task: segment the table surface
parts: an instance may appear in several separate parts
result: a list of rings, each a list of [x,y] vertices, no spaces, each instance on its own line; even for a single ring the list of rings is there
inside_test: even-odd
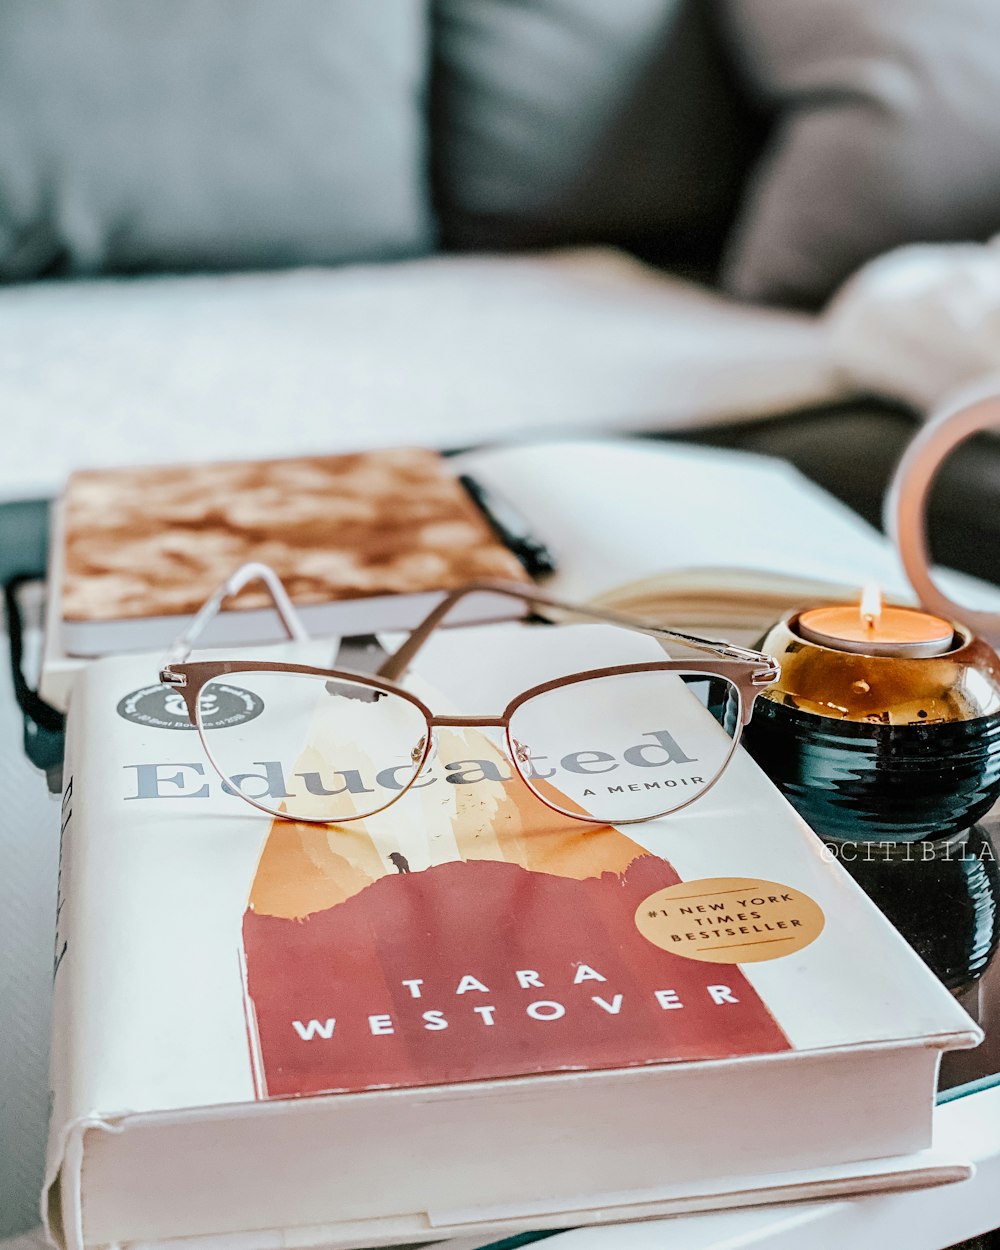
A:
[[[944,1101],[996,1084],[1000,1085],[1000,821],[1000,803],[982,823],[958,839],[943,843],[922,843],[886,848],[846,844],[830,847],[850,873],[985,1031],[985,1040],[977,1049],[946,1052],[941,1063],[940,1087]]]

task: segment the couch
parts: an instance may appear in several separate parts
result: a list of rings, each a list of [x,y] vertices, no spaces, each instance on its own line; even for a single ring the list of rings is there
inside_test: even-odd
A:
[[[277,9],[262,0],[9,0],[0,10],[0,406],[8,430],[0,497],[25,501],[50,495],[77,464],[323,449],[418,438],[448,446],[551,429],[610,428],[668,432],[784,455],[874,519],[885,479],[918,414],[865,396],[834,367],[820,310],[842,280],[870,256],[910,240],[986,238],[1000,219],[1000,119],[996,67],[1000,11],[988,0],[621,0],[292,0]],[[997,575],[989,509],[996,457],[965,455],[944,479],[933,527],[941,555],[975,572]]]
[[[5,572],[42,565],[45,501],[74,466],[319,451],[406,441],[452,446],[552,431],[611,429],[686,438],[784,456],[875,521],[886,478],[921,414],[888,396],[863,395],[836,365],[822,308],[842,281],[872,255],[913,240],[986,239],[1000,222],[1000,6],[985,0],[609,0],[128,0],[6,0],[0,8],[0,396],[5,454],[0,460],[0,554]],[[13,829],[1,848],[17,933],[0,944],[0,972],[10,986],[0,1096],[0,1237],[33,1223],[45,1116],[44,1059],[52,846],[30,857]],[[945,474],[933,517],[939,556],[999,581],[998,454],[989,442],[963,452]],[[29,784],[12,717],[2,725],[11,791]],[[36,794],[21,818],[51,825]]]

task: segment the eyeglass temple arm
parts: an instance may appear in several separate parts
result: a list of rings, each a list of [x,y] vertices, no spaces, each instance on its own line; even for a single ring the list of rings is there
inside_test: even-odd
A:
[[[380,665],[377,675],[396,682],[404,675],[420,649],[461,599],[472,593],[488,593],[502,595],[560,610],[570,614],[621,626],[660,639],[670,639],[715,656],[759,663],[775,670],[775,663],[771,657],[757,651],[725,642],[718,642],[657,626],[607,609],[570,604],[518,583],[499,580],[481,580],[464,585],[450,592],[412,632],[407,640]]]
[[[225,601],[255,581],[263,582],[290,641],[308,641],[308,635],[278,575],[268,566],[259,562],[249,562],[239,567],[208,599],[174,643],[164,660],[163,667],[168,668],[173,664],[183,662],[189,655],[197,640],[218,613]]]

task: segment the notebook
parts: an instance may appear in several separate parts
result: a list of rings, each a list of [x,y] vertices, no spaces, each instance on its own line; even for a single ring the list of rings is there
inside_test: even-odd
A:
[[[313,633],[356,633],[415,625],[445,591],[479,576],[528,580],[520,563],[494,536],[486,520],[435,451],[403,447],[349,455],[86,471],[72,475],[58,509],[51,584],[57,593],[61,644],[68,655],[87,656],[168,646],[204,601],[243,561],[260,560],[275,568]],[[207,642],[262,642],[274,637],[275,621],[261,592],[248,589],[221,619]],[[466,618],[510,616],[510,606],[480,601],[466,605]]]

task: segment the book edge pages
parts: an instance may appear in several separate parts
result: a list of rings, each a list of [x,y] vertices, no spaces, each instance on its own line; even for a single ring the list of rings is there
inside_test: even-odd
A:
[[[972,1178],[976,1169],[972,1161],[931,1148],[914,1153],[806,1169],[800,1173],[766,1173],[736,1178],[736,1187],[721,1182],[687,1186],[687,1192],[666,1196],[656,1191],[601,1193],[578,1205],[557,1204],[481,1209],[456,1207],[327,1224],[248,1229],[244,1231],[133,1241],[134,1250],[225,1250],[252,1242],[253,1250],[306,1250],[321,1243],[333,1250],[352,1250],[426,1239],[471,1236],[498,1238],[534,1231],[616,1223],[747,1207],[894,1192],[951,1184]],[[115,1132],[110,1124],[92,1118],[69,1126],[63,1163],[51,1184],[44,1225],[49,1242],[65,1250],[114,1250],[114,1242],[85,1242],[82,1221],[82,1179],[85,1135],[91,1130]],[[51,1207],[63,1204],[62,1219],[51,1219]]]
[[[67,1236],[67,1246],[84,1245],[81,1212],[86,1205],[99,1224],[85,1244],[95,1245],[156,1239],[156,1210],[148,1214],[129,1179],[130,1171],[140,1178],[156,1175],[156,1193],[165,1185],[167,1194],[193,1183],[187,1158],[204,1159],[207,1146],[216,1149],[253,1140],[253,1156],[263,1176],[273,1177],[278,1164],[272,1153],[285,1150],[289,1131],[293,1131],[310,1158],[315,1148],[324,1154],[324,1175],[340,1178],[340,1169],[364,1124],[379,1133],[389,1127],[403,1136],[414,1116],[434,1123],[423,1144],[438,1163],[449,1161],[445,1190],[449,1197],[482,1183],[475,1165],[463,1183],[462,1162],[480,1133],[503,1142],[504,1125],[517,1124],[518,1141],[525,1125],[517,1106],[524,1107],[524,1090],[534,1087],[543,1098],[532,1097],[534,1107],[542,1106],[542,1138],[535,1141],[535,1154],[552,1127],[544,1112],[559,1108],[556,1118],[559,1135],[574,1137],[581,1126],[573,1117],[592,1117],[601,1100],[613,1099],[616,1108],[627,1108],[616,1124],[599,1114],[605,1138],[625,1147],[631,1158],[624,1171],[613,1172],[607,1192],[606,1151],[591,1155],[592,1141],[573,1146],[579,1158],[559,1161],[552,1179],[546,1174],[546,1186],[555,1180],[552,1198],[529,1194],[523,1199],[490,1200],[481,1190],[478,1202],[444,1206],[434,1194],[425,1192],[423,1178],[408,1179],[410,1197],[400,1201],[427,1201],[427,1206],[412,1218],[428,1219],[435,1228],[496,1219],[538,1222],[541,1216],[561,1216],[590,1206],[615,1209],[614,1218],[628,1218],[617,1212],[638,1202],[688,1202],[684,1210],[715,1209],[721,1195],[735,1194],[730,1205],[742,1205],[744,1195],[760,1188],[759,1175],[726,1165],[721,1179],[712,1179],[713,1173],[693,1174],[672,1185],[660,1185],[656,1179],[665,1160],[647,1162],[646,1175],[627,1190],[613,1184],[615,1179],[636,1178],[632,1112],[657,1089],[671,1098],[672,1109],[680,1109],[680,1123],[685,1124],[703,1096],[696,1069],[713,1067],[714,1095],[725,1094],[727,1071],[746,1064],[746,1059],[684,1065],[661,1065],[661,1069],[674,1069],[683,1082],[669,1091],[656,1083],[660,1074],[646,1069],[625,1069],[480,1083],[478,1091],[458,1086],[393,1090],[286,1101],[278,1104],[242,1104],[236,1108],[194,1113],[187,1117],[174,1113],[103,1117],[88,1113],[66,1128],[64,1157],[54,1176],[67,1216],[61,1226],[79,1234],[76,1242]],[[826,1104],[800,1128],[795,1148],[813,1152],[801,1171],[803,1182],[819,1172],[840,1171],[852,1179],[873,1172],[883,1175],[896,1159],[924,1156],[931,1147],[932,1096],[938,1056],[928,1063],[925,1048],[918,1045],[906,1048],[880,1047],[881,1059],[877,1063],[873,1054],[869,1067],[885,1090],[877,1119],[883,1136],[873,1157],[843,1161],[831,1157],[829,1131],[815,1129],[818,1122],[826,1123],[832,1104],[840,1105],[845,1080],[854,1081],[852,1069],[831,1070],[813,1055],[800,1056],[799,1094],[813,1087],[820,1072],[829,1074],[819,1087],[826,1090]],[[393,1148],[373,1156],[367,1168],[349,1177],[356,1210],[346,1221],[370,1225],[374,1220],[399,1218],[404,1212],[392,1209],[391,1195],[386,1216],[369,1211],[381,1203],[387,1176],[400,1176]],[[756,1057],[759,1076],[753,1083],[750,1109],[757,1114],[774,1105],[777,1082],[787,1089],[787,1079],[776,1070],[786,1055]],[[300,1200],[326,1225],[330,1216],[303,1192],[296,1198],[278,1199],[278,1205],[258,1209],[251,1226],[259,1230],[271,1214],[276,1228],[295,1232],[290,1212],[301,1210]],[[113,1188],[107,1189],[110,1176],[123,1186],[133,1206],[112,1236],[100,1223],[108,1220],[109,1203],[116,1212],[122,1210]],[[758,1148],[767,1154],[769,1135],[785,1135],[787,1123],[782,1116],[780,1126],[762,1126]],[[784,1156],[771,1154],[781,1174],[799,1179],[798,1167],[793,1172],[787,1145]],[[692,1138],[685,1136],[681,1150],[704,1149],[704,1130],[697,1130]],[[468,1118],[476,1122],[465,1134],[469,1141],[454,1141],[454,1126]],[[236,1226],[213,1228],[212,1236],[233,1236],[241,1230]],[[840,1138],[849,1140],[857,1126],[848,1119],[840,1129]],[[250,1124],[266,1116],[274,1131],[269,1133],[263,1123],[254,1137]],[[210,1235],[189,1227],[177,1235],[187,1238]],[[220,1219],[209,1202],[202,1217],[207,1221]],[[898,1095],[913,1091],[912,1104],[906,1108]],[[506,1138],[506,1152],[521,1149],[514,1140]],[[504,1096],[519,1085],[521,1101]],[[474,1104],[493,1095],[494,1107]],[[833,1146],[834,1156],[845,1148],[842,1140]],[[169,1125],[166,1136],[149,1135]],[[897,1111],[899,1121],[893,1126],[887,1121]],[[860,1119],[872,1114],[866,1103]],[[201,1134],[194,1118],[203,1120]],[[538,1161],[525,1164],[532,1172]],[[138,1227],[129,1225],[128,1220],[139,1220]],[[926,1092],[926,1102],[916,1094]],[[307,1219],[305,1227],[318,1221]]]
[[[915,1163],[916,1156],[897,1156],[874,1161],[809,1170],[796,1179],[777,1179],[780,1174],[762,1175],[746,1188],[731,1188],[711,1184],[677,1198],[629,1195],[601,1195],[604,1200],[591,1206],[505,1215],[504,1209],[478,1213],[468,1210],[428,1213],[430,1225],[436,1231],[446,1227],[450,1235],[468,1232],[485,1223],[513,1229],[516,1222],[523,1230],[526,1220],[533,1220],[536,1228],[541,1221],[605,1222],[758,1205],[862,1193],[952,1183],[970,1178],[975,1172],[975,1165],[967,1160],[952,1159]]]

